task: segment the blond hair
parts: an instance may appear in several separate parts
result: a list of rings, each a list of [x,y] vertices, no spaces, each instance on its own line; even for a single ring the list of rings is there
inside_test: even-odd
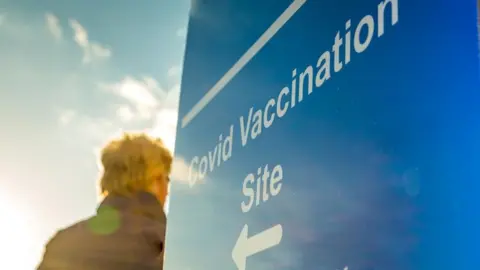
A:
[[[167,177],[170,173],[173,156],[164,145],[162,140],[149,137],[145,134],[129,134],[125,133],[122,138],[112,141],[105,146],[101,152],[100,162],[103,169],[103,173],[100,179],[100,191],[103,196],[110,194],[114,194],[128,196],[143,191],[149,191],[158,177],[163,175]]]

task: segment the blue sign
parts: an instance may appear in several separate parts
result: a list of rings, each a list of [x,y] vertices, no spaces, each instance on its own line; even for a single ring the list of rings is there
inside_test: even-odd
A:
[[[420,0],[207,0],[193,2],[189,24],[181,93],[176,156],[185,160],[189,169],[189,187],[174,184],[170,204],[165,265],[166,270],[441,270],[463,270],[480,269],[480,113],[479,50],[476,1]]]

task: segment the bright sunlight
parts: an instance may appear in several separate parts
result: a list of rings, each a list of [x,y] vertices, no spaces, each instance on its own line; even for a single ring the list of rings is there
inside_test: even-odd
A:
[[[0,261],[0,269],[25,270],[30,270],[34,269],[38,261],[37,254],[33,249],[33,243],[35,240],[31,232],[35,225],[35,224],[29,224],[29,219],[23,211],[18,211],[20,207],[16,206],[13,200],[9,200],[4,194],[0,194],[0,214],[1,218],[0,229],[0,257],[2,258]]]

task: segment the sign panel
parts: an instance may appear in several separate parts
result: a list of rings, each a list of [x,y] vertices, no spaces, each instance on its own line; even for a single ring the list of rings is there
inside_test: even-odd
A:
[[[176,156],[186,162],[188,169],[188,185],[173,184],[170,205],[165,270],[288,270],[331,270],[480,269],[478,252],[480,217],[478,192],[480,188],[480,99],[477,1],[423,0],[237,0],[193,1],[188,32],[182,87],[176,148]]]

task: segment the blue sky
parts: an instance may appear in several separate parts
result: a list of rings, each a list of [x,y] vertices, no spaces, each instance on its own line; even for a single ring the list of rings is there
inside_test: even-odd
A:
[[[93,213],[97,202],[96,183],[98,176],[94,152],[107,140],[121,130],[146,130],[162,137],[173,149],[181,69],[190,0],[153,1],[115,1],[115,6],[107,1],[2,1],[0,3],[0,121],[3,125],[0,140],[0,215],[9,217],[1,231],[1,239],[15,239],[0,243],[0,252],[10,258],[0,262],[0,268],[11,269],[9,263],[15,261],[15,269],[32,269],[41,254],[44,242],[59,228]]]

